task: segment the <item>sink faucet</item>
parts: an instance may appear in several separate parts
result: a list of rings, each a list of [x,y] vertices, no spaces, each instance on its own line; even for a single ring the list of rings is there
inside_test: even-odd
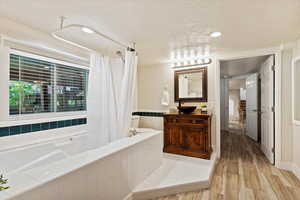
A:
[[[181,104],[184,104],[180,98],[179,100],[179,107],[181,107]]]

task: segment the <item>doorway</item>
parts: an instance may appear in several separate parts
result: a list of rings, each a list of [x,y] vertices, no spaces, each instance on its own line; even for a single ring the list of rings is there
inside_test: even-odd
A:
[[[238,132],[244,133],[245,128],[246,116],[246,79],[242,78],[241,79],[237,78],[238,79],[229,79],[228,90],[228,95],[229,99],[228,103],[229,109],[229,115],[228,130]]]
[[[220,61],[220,83],[221,130],[231,134],[243,134],[249,139],[250,139],[259,145],[261,150],[272,164],[275,164],[275,153],[274,149],[275,143],[275,89],[275,73],[274,69],[275,63],[275,55],[266,55],[237,59]]]

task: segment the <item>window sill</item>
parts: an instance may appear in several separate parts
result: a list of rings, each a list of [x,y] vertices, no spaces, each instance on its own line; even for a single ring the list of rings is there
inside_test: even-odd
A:
[[[22,115],[10,116],[8,120],[6,121],[1,121],[0,123],[0,127],[14,126],[21,125],[31,124],[36,123],[40,123],[47,122],[64,120],[80,118],[86,118],[87,116],[87,112],[85,111],[79,111],[75,112],[70,112],[54,113],[50,113],[32,114]]]

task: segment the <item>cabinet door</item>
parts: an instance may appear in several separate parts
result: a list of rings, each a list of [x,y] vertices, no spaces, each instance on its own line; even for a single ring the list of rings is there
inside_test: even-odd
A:
[[[169,146],[169,145],[181,148],[184,146],[184,140],[183,131],[181,127],[172,125],[168,125],[164,128],[166,129],[164,138],[165,142],[165,145]]]
[[[202,152],[206,152],[208,148],[207,145],[207,139],[208,131],[206,127],[202,128],[196,127],[184,127],[184,139],[185,137],[184,144],[185,148],[190,150],[193,151]]]

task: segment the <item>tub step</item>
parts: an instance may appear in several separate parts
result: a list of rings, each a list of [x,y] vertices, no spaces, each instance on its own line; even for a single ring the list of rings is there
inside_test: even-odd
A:
[[[210,184],[210,180],[213,172],[215,161],[215,155],[212,155],[211,160],[207,160],[171,154],[164,154],[162,166],[156,170],[142,183],[135,189],[132,195],[134,200],[143,200],[161,197],[167,195],[171,195],[184,192],[195,191],[208,188]]]

